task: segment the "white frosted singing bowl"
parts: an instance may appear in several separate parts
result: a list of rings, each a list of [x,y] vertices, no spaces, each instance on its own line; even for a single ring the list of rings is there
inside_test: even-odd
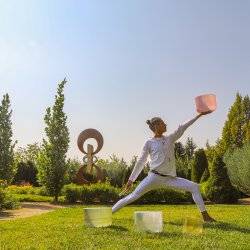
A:
[[[160,211],[137,211],[135,212],[134,213],[134,224],[136,228],[137,231],[141,231],[141,232],[145,231],[157,233],[158,232],[162,232],[163,228],[163,223],[162,212]]]
[[[196,109],[198,113],[211,112],[213,112],[217,107],[216,96],[213,94],[204,94],[206,95],[202,95],[195,97],[195,99]]]
[[[111,225],[112,223],[112,208],[110,207],[97,207],[93,208],[84,208],[84,223],[86,226],[93,227],[106,227]]]

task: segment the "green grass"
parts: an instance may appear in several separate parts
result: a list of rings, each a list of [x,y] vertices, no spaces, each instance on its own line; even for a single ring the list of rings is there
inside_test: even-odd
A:
[[[187,216],[200,216],[195,205],[143,205],[139,206],[128,206],[123,208],[113,215],[113,222],[112,226],[105,228],[89,228],[83,225],[83,206],[77,206],[61,209],[37,216],[9,221],[0,221],[0,249],[113,249],[198,249],[249,249],[250,235],[250,206],[242,205],[213,205],[207,206],[209,211],[219,222],[211,224],[204,225],[204,234],[198,236],[186,235],[182,235],[182,221]],[[140,210],[159,210],[163,211],[164,225],[164,232],[156,234],[137,232],[134,227],[133,212]]]

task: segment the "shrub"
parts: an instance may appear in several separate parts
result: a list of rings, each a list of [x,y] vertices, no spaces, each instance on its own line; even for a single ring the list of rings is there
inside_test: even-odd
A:
[[[165,188],[161,188],[161,189],[152,190],[145,194],[136,201],[135,200],[135,204],[152,204],[159,203],[176,204],[186,202],[193,202],[192,197],[190,193],[186,192],[179,191],[172,189]]]
[[[19,207],[19,202],[8,192],[7,192],[5,188],[0,187],[0,210],[5,209],[13,209]]]
[[[65,185],[63,189],[63,193],[67,202],[73,203],[79,201],[83,203],[88,204],[99,202],[104,204],[112,202],[113,203],[122,198],[118,196],[121,191],[121,189],[113,187],[107,182],[105,183],[96,183],[89,185],[79,185],[73,184]],[[146,204],[163,203],[174,204],[184,202],[192,202],[192,198],[190,193],[178,191],[171,189],[165,189],[161,189],[153,190],[147,193],[134,202],[136,204]],[[132,188],[131,193],[135,189],[138,183],[135,183]]]
[[[68,202],[73,203],[81,199],[81,192],[82,186],[81,186],[74,184],[69,184],[64,186],[62,192],[65,196],[65,200]]]
[[[53,198],[49,196],[45,196],[29,194],[12,194],[13,197],[20,202],[25,202],[23,201],[28,202],[50,202],[54,199]]]
[[[233,185],[242,192],[248,195],[250,195],[250,173],[249,169],[250,163],[250,143],[246,143],[243,147],[239,149],[235,149],[234,151],[228,150],[224,156],[224,161],[225,161],[228,172],[229,177],[232,184]]]
[[[11,185],[7,187],[7,190],[14,194],[30,194],[34,195],[49,196],[48,192],[44,186],[40,187],[34,187],[28,184],[29,185],[16,186],[18,185]]]

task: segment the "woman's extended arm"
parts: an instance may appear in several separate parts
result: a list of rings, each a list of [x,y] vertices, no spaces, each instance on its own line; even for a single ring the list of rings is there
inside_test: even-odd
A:
[[[137,178],[138,176],[141,172],[146,162],[149,152],[147,140],[143,147],[141,154],[129,178],[129,181],[134,182]]]
[[[183,134],[186,129],[196,121],[199,117],[203,115],[204,114],[199,114],[197,115],[193,118],[184,123],[179,125],[179,126],[173,133],[169,135],[172,139],[174,141],[178,140]]]

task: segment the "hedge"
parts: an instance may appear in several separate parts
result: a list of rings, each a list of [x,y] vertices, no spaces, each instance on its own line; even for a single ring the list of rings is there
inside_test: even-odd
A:
[[[65,197],[65,201],[70,203],[74,203],[79,201],[85,204],[97,203],[97,202],[106,204],[107,203],[113,203],[117,201],[123,197],[119,197],[119,193],[120,193],[122,189],[114,187],[107,183],[96,183],[89,185],[81,185],[71,184],[65,185],[62,192]],[[170,189],[156,189],[158,190],[153,190],[147,193],[141,197],[137,200],[132,203],[137,204],[148,204],[161,203],[174,204],[186,202],[193,202],[192,197],[190,193],[183,192]],[[138,185],[134,185],[132,190]]]

